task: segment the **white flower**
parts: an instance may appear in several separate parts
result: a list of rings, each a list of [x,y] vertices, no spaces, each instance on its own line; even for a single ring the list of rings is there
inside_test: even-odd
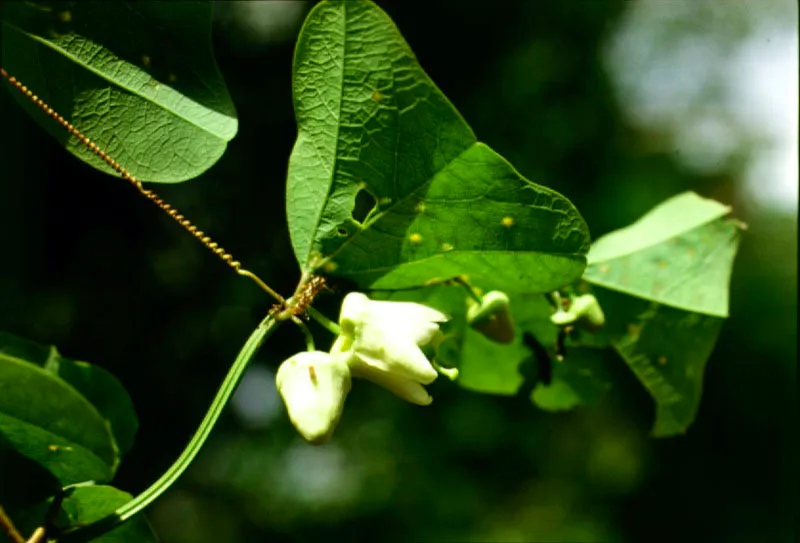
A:
[[[433,400],[423,386],[434,381],[438,374],[419,347],[432,343],[441,335],[438,324],[447,320],[446,316],[438,311],[420,304],[408,302],[374,301],[361,293],[353,292],[346,296],[343,303],[339,322],[342,332],[332,348],[332,354],[349,353],[348,362],[352,376],[367,379],[386,388],[401,398],[419,405],[429,405]]]
[[[604,325],[605,321],[605,315],[596,297],[590,294],[586,294],[572,298],[571,303],[568,311],[564,311],[561,307],[550,317],[552,322],[559,326],[563,326],[571,324],[582,319],[589,323],[591,326],[600,327]]]
[[[276,375],[277,388],[287,408],[290,420],[304,439],[314,444],[323,444],[330,439],[341,415],[346,396],[350,389],[351,383],[350,373],[345,357],[317,351],[298,353],[282,363]]]

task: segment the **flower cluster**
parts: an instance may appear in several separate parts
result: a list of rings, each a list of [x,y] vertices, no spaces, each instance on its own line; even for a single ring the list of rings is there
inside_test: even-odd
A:
[[[443,336],[438,326],[448,318],[439,311],[417,303],[407,302],[373,301],[363,294],[355,292],[347,295],[342,305],[339,323],[341,331],[330,352],[312,351],[299,353],[285,361],[278,370],[276,380],[278,390],[286,406],[291,422],[306,440],[315,444],[322,444],[329,440],[339,420],[353,377],[369,380],[389,390],[399,397],[417,405],[428,405],[433,401],[424,386],[437,379],[438,372],[420,348],[427,345],[436,346]]]

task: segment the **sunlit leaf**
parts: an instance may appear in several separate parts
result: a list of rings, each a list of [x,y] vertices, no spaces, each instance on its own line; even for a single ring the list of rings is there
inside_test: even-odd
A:
[[[703,198],[692,192],[686,192],[664,201],[633,224],[602,237],[593,244],[588,256],[589,264],[583,278],[593,284],[688,311],[721,317],[728,316],[729,284],[733,260],[738,247],[739,229],[732,222],[722,219],[731,209],[715,201]]]
[[[318,268],[355,280],[362,287],[393,289],[423,285],[434,278],[448,278],[465,274],[486,289],[499,288],[508,292],[543,292],[563,285],[581,275],[589,242],[587,227],[577,210],[566,198],[521,176],[505,159],[477,140],[469,126],[422,69],[390,18],[370,1],[324,1],[310,12],[297,43],[294,68],[294,101],[299,133],[290,161],[287,194],[287,211],[293,247],[303,270]]]
[[[605,313],[607,321],[604,329],[595,336],[584,336],[584,345],[613,347],[651,395],[656,405],[655,436],[667,436],[685,432],[695,418],[700,403],[704,368],[716,342],[724,319],[728,314],[729,283],[743,225],[734,219],[725,218],[731,209],[719,203],[688,192],[665,201],[630,226],[604,236],[593,245],[584,279],[592,284]]]
[[[168,3],[156,2],[41,1],[5,3],[3,14],[2,66],[141,181],[177,182],[196,177],[216,162],[237,130],[236,113],[213,57],[210,38],[212,6],[208,1]],[[32,116],[73,154],[100,170],[112,172],[110,167],[10,86],[13,95]]]

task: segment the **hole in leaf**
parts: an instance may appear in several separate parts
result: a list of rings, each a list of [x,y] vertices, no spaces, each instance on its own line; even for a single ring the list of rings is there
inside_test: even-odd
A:
[[[364,189],[360,189],[356,196],[352,216],[354,220],[363,224],[370,214],[377,206],[377,200],[370,192]]]
[[[338,229],[337,227],[337,235],[344,237],[348,235],[348,233],[347,229],[343,227],[339,227]]]

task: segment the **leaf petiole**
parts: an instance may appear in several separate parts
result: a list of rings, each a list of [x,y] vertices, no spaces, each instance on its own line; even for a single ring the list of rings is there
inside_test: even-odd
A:
[[[307,351],[311,352],[316,350],[314,341],[313,336],[310,331],[308,327],[299,317],[293,316],[291,320],[296,324],[297,324],[301,331],[303,332],[305,339]]]
[[[341,335],[341,329],[338,324],[331,320],[311,306],[307,308],[307,314],[321,325],[332,333],[337,336]]]

